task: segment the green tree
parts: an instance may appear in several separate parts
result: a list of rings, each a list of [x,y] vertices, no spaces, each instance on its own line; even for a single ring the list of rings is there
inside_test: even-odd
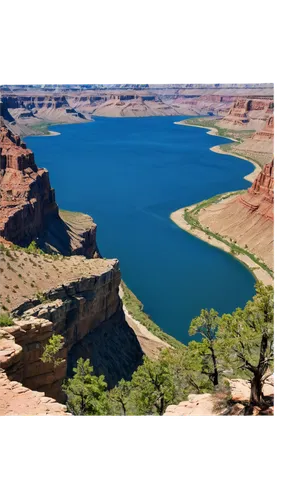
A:
[[[78,358],[77,365],[73,370],[74,374],[73,378],[67,380],[62,386],[67,398],[67,406],[70,412],[75,415],[108,415],[108,405],[106,389],[107,385],[102,374],[100,377],[93,375],[93,370],[89,359],[85,360],[82,358]]]
[[[64,343],[64,339],[62,335],[53,334],[49,339],[46,345],[45,346],[44,351],[41,358],[40,358],[42,362],[47,363],[53,363],[54,368],[58,366],[63,360],[63,358],[60,358],[59,355],[60,350],[63,348]]]
[[[158,415],[163,415],[168,405],[175,400],[175,386],[173,377],[167,361],[161,358],[157,360],[152,360],[144,356],[144,363],[138,367],[137,371],[133,374],[131,382],[132,388],[132,400],[136,413],[140,415],[149,415],[153,414]]]
[[[208,347],[204,341],[199,342],[197,341],[191,341],[188,346],[187,350],[184,357],[183,366],[185,366],[186,373],[192,390],[191,392],[201,393],[204,392],[209,392],[213,391],[214,387],[213,381],[211,376],[212,372],[212,368],[210,354]]]
[[[262,390],[265,378],[269,375],[269,370],[273,369],[274,355],[273,341],[274,337],[274,295],[272,286],[264,286],[260,281],[256,285],[256,294],[252,301],[248,302],[243,310],[239,308],[232,314],[226,314],[222,317],[217,337],[217,348],[224,361],[225,367],[230,368],[237,373],[242,373],[248,377],[251,385],[250,403],[253,405],[259,405],[263,404],[263,397]]]
[[[197,350],[190,347],[190,346],[186,349],[166,349],[161,351],[160,359],[167,363],[170,373],[173,378],[175,391],[174,392],[174,402],[179,402],[186,398],[191,392],[200,393],[210,389],[209,379],[201,374],[201,358],[197,356]],[[194,341],[190,343],[195,345],[200,343]]]
[[[127,415],[130,401],[131,382],[121,379],[116,387],[113,388],[108,394],[109,406],[109,410],[111,414],[116,415]]]
[[[192,320],[189,329],[189,335],[194,335],[199,334],[203,337],[201,342],[191,342],[190,348],[196,353],[201,365],[200,367],[201,373],[208,376],[214,386],[218,386],[219,378],[218,362],[215,349],[216,335],[219,323],[219,317],[217,312],[213,309],[208,310],[206,309],[202,309],[200,315]]]

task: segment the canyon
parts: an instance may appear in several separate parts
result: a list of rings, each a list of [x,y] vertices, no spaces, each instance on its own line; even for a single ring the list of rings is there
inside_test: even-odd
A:
[[[98,86],[94,85],[60,86],[47,85],[43,86],[25,86],[5,85],[0,88],[1,115],[12,131],[22,135],[41,133],[47,134],[47,127],[42,128],[44,124],[59,123],[82,123],[96,116],[117,117],[127,117],[197,115],[208,115],[227,116],[226,120],[233,120],[238,123],[243,122],[244,108],[251,112],[254,120],[258,123],[262,108],[272,105],[273,97],[273,85],[269,84],[258,85],[221,85],[128,85]],[[239,97],[239,104],[236,104],[235,113],[231,108]]]
[[[0,328],[0,414],[52,414],[67,415],[61,385],[66,376],[70,376],[79,356],[90,358],[96,375],[104,374],[109,388],[114,387],[121,378],[129,379],[141,362],[144,353],[155,357],[160,349],[168,345],[140,327],[123,307],[119,292],[121,275],[117,259],[102,259],[96,241],[96,225],[90,216],[58,209],[47,169],[37,167],[32,150],[26,147],[20,136],[39,132],[41,124],[60,123],[82,123],[90,121],[92,116],[118,117],[215,114],[218,125],[232,132],[250,131],[246,139],[233,145],[231,154],[252,156],[261,162],[268,161],[246,193],[232,196],[200,211],[199,219],[202,224],[246,247],[273,269],[273,223],[274,181],[273,143],[274,127],[272,86],[248,88],[236,86],[232,89],[210,86],[169,87],[84,89],[58,88],[15,88],[8,86],[1,90],[1,114],[0,151],[1,155],[0,204],[1,273],[6,279],[1,281],[1,307],[14,317],[14,325]],[[55,332],[64,336],[64,346],[60,353],[63,360],[59,367],[41,361],[41,357],[48,340]],[[191,409],[199,403],[191,398],[190,412],[185,414],[197,414]],[[36,242],[36,248],[26,251],[31,242]],[[183,414],[171,408],[167,414]],[[215,414],[212,406],[206,412]]]
[[[9,313],[13,319],[13,325],[0,327],[0,414],[55,414],[66,415],[66,408],[58,402],[65,402],[61,387],[64,379],[72,373],[72,369],[80,356],[91,359],[95,374],[104,374],[109,387],[113,387],[122,378],[129,379],[142,360],[145,349],[154,356],[167,345],[149,332],[147,336],[137,328],[143,348],[130,324],[133,318],[126,318],[119,292],[121,277],[118,260],[101,258],[96,243],[96,226],[88,215],[59,211],[47,171],[36,166],[33,154],[17,135],[2,125],[0,136],[1,170],[0,184],[1,200],[0,252],[1,262],[0,302],[1,314]],[[54,333],[61,334],[65,341],[60,353],[62,361],[56,369],[52,363],[44,363],[41,359],[45,346]],[[153,347],[148,351],[149,342]],[[152,349],[156,342],[156,351]]]

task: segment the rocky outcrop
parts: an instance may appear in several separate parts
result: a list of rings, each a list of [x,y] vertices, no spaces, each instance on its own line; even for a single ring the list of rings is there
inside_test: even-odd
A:
[[[190,394],[187,401],[183,401],[176,405],[169,405],[166,410],[164,416],[210,416],[219,414],[214,410],[214,398],[212,394]]]
[[[0,222],[0,236],[17,244],[26,244],[33,240],[43,231],[45,218],[48,215],[58,216],[58,210],[55,200],[54,192],[50,185],[48,173],[45,169],[38,169],[35,163],[32,151],[28,149],[18,136],[14,136],[6,127],[1,127],[0,134],[0,155],[1,159],[0,168],[0,191],[1,195],[0,204],[1,209]]]
[[[9,113],[15,118],[21,118],[34,117],[35,119],[42,118],[53,120],[59,122],[63,122],[64,120],[71,121],[77,121],[86,120],[85,116],[78,113],[75,109],[71,107],[67,100],[65,95],[61,94],[55,95],[56,94],[32,95],[28,92],[25,94],[12,94],[8,92],[1,97],[3,109],[9,110]],[[15,110],[20,110],[20,113],[14,113]],[[23,115],[24,112],[31,114],[28,115]]]
[[[54,397],[58,400],[62,399],[61,384],[66,375],[68,368],[68,375],[72,375],[72,367],[76,365],[76,361],[80,356],[91,359],[96,375],[104,374],[109,387],[113,387],[121,378],[130,379],[133,372],[141,362],[143,354],[139,343],[133,331],[126,322],[118,292],[119,284],[121,279],[118,261],[106,261],[106,270],[68,282],[57,288],[43,292],[46,298],[45,304],[29,300],[13,311],[13,315],[21,317],[21,321],[16,320],[17,327],[21,327],[20,331],[12,330],[16,343],[23,346],[23,342],[28,343],[28,347],[22,360],[26,368],[21,380],[22,367],[17,368],[17,379],[31,389],[43,391],[49,396]],[[50,366],[43,364],[39,359],[46,341],[52,335],[52,331],[64,336],[65,345],[61,356],[67,361],[56,370],[52,371]],[[29,325],[33,326],[32,333]]]
[[[46,366],[38,360],[41,355],[41,348],[52,334],[53,330],[52,324],[48,321],[35,319],[29,322],[17,322],[14,326],[10,327],[0,328],[0,415],[67,415],[67,410],[65,406],[59,403],[52,398],[46,396],[44,392],[40,392],[29,389],[22,384],[23,380],[28,386],[30,373],[33,372],[36,362],[41,376],[41,368],[48,379],[51,366]],[[64,375],[64,364],[63,362],[57,373]]]
[[[240,416],[248,414],[255,415],[274,415],[274,380],[273,376],[269,376],[265,381],[263,388],[263,392],[264,398],[267,403],[268,408],[264,409],[257,407],[252,408],[249,413],[250,385],[248,381],[241,379],[232,379],[228,380],[229,390],[216,391],[214,394],[190,394],[187,401],[183,401],[176,405],[171,405],[167,407],[164,416],[215,416],[219,415],[232,416]]]
[[[231,108],[228,113],[224,118],[225,121],[228,121],[235,125],[239,123],[239,125],[248,123],[248,118],[247,114],[248,102],[246,99],[237,99]]]
[[[31,390],[24,386],[20,383],[15,381],[11,381],[7,376],[5,372],[0,369],[0,416],[68,416],[67,409],[64,405],[59,403],[52,398],[48,397],[43,393]]]
[[[263,169],[259,174],[248,191],[249,194],[257,197],[255,198],[261,197],[261,203],[269,202],[272,207],[272,213],[268,215],[273,221],[273,215],[274,193],[274,159],[270,163],[265,165]]]
[[[91,217],[86,214],[70,212],[63,210],[59,210],[59,216],[49,216],[46,218],[44,230],[41,232],[36,240],[39,247],[49,253],[59,253],[64,256],[75,255],[83,255],[89,258],[100,257],[100,253],[96,241],[96,234],[97,226]]]
[[[222,126],[238,128],[243,128],[259,130],[264,127],[265,122],[268,118],[269,114],[273,114],[274,103],[273,99],[258,99],[240,98],[235,100],[228,112],[221,122]]]
[[[270,116],[268,119],[264,128],[258,132],[257,132],[254,134],[253,139],[260,141],[267,140],[273,140],[274,136],[274,116]]]
[[[265,165],[262,172],[258,176],[251,187],[246,193],[228,198],[201,210],[199,214],[199,220],[203,226],[208,227],[214,232],[230,238],[240,246],[247,249],[260,258],[273,270],[273,264],[274,250],[273,246],[274,240],[274,161]]]
[[[4,369],[11,380],[15,380],[32,390],[43,391],[48,396],[63,402],[61,385],[65,377],[72,374],[72,368],[80,356],[91,359],[95,374],[105,376],[109,387],[113,387],[121,378],[130,379],[133,372],[142,361],[143,352],[135,334],[126,322],[122,307],[122,303],[118,293],[119,285],[121,279],[118,261],[91,260],[82,277],[65,282],[55,288],[44,291],[44,303],[37,298],[26,300],[13,310],[14,325],[0,329],[0,368]],[[64,360],[55,369],[52,363],[42,363],[41,358],[45,345],[54,332],[64,337],[64,346],[58,355]]]
[[[50,186],[49,175],[46,169],[38,168],[35,163],[34,156],[31,150],[27,149],[25,143],[21,141],[20,137],[12,133],[7,127],[3,126],[0,131],[0,236],[18,245],[26,246],[33,240],[37,240],[38,244],[47,251],[59,252],[65,255],[82,254],[88,257],[99,255],[95,238],[96,226],[90,217],[80,214],[71,214],[63,211],[60,217],[54,191]]]

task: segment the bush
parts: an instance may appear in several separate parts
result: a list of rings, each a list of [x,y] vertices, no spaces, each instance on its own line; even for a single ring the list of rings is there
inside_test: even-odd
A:
[[[0,326],[12,326],[14,323],[11,317],[7,314],[0,314]]]
[[[61,335],[53,334],[49,339],[44,349],[44,351],[42,357],[40,358],[43,363],[53,363],[54,367],[54,368],[60,364],[63,360],[63,358],[59,358],[59,353],[62,348],[63,348],[64,344],[64,337]]]

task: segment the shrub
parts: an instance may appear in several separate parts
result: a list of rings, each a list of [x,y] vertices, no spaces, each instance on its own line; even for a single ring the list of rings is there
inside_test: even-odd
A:
[[[40,358],[43,363],[53,363],[54,367],[54,368],[60,364],[63,360],[63,359],[58,357],[59,353],[59,352],[63,347],[64,343],[64,339],[62,335],[53,334],[48,341],[44,349],[44,351],[42,357]]]
[[[0,314],[0,326],[12,326],[14,323],[11,317],[7,314]],[[3,308],[4,310],[4,305]]]

